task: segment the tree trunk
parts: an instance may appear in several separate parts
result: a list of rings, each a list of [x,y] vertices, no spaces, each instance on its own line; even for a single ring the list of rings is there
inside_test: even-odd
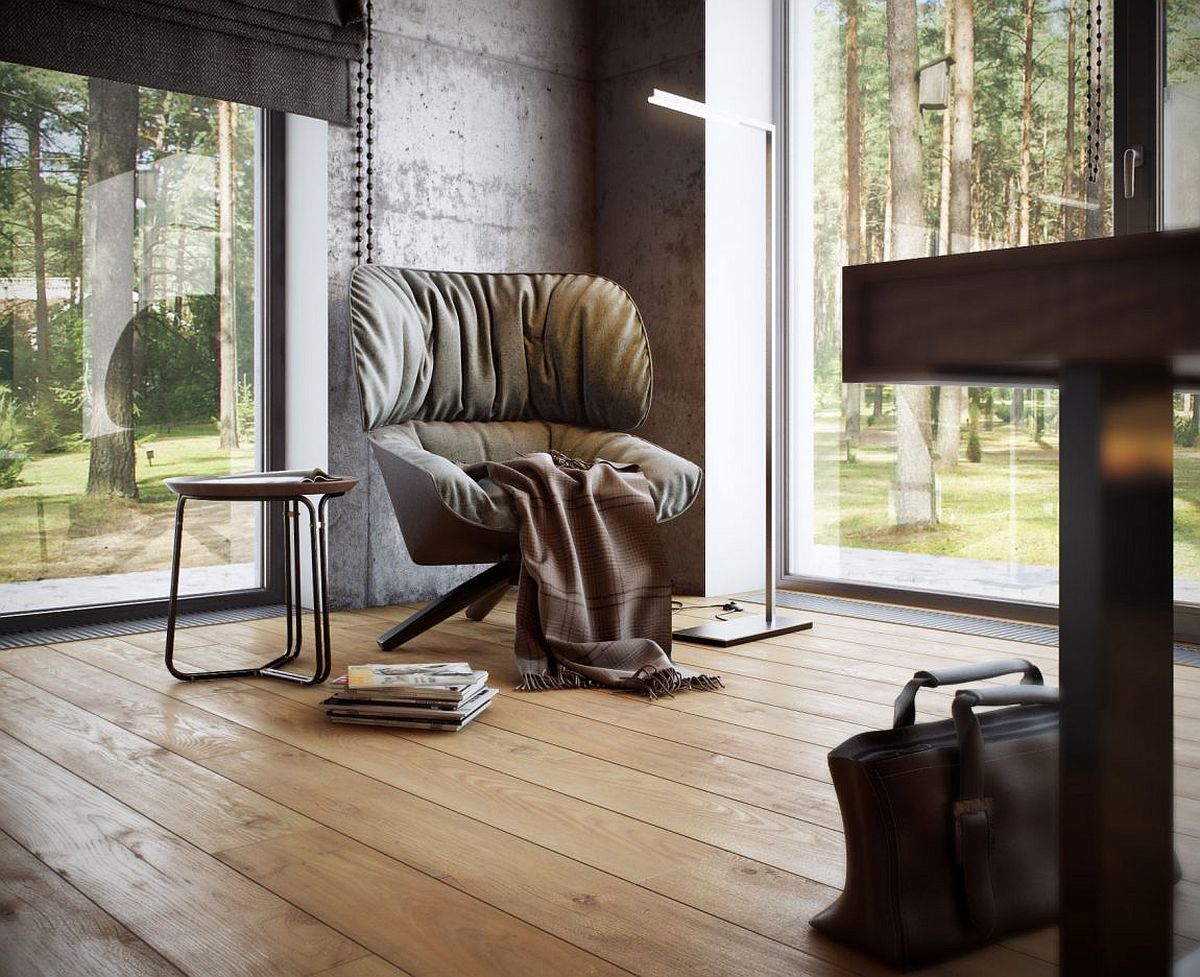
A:
[[[83,238],[83,196],[88,152],[86,135],[82,135],[79,142],[79,153],[76,163],[75,182],[73,206],[72,240],[77,245],[71,249],[71,261],[70,304],[73,308],[81,299],[82,269],[82,249],[78,244]]]
[[[93,376],[103,376],[103,387],[93,390],[93,426],[87,488],[87,495],[138,497],[133,422],[132,348],[132,270],[134,231],[134,198],[132,177],[126,183],[114,179],[134,171],[137,145],[138,87],[93,77],[89,81],[89,188],[93,195],[93,226],[97,230],[90,270],[93,351],[108,358],[102,369],[93,369]]]
[[[28,170],[32,208],[32,224],[35,282],[35,314],[37,353],[36,397],[39,402],[49,393],[50,373],[50,331],[47,289],[47,261],[44,222],[45,185],[42,173],[42,113],[36,110],[30,117],[27,129],[29,143]],[[38,409],[43,409],[40,403]]]
[[[1064,159],[1063,197],[1068,201],[1074,201],[1076,190],[1076,168],[1077,164],[1075,136],[1076,132],[1076,81],[1077,59],[1076,54],[1077,0],[1069,0],[1067,7],[1067,45],[1066,50],[1067,72],[1065,146]],[[1078,209],[1073,205],[1063,207],[1063,240],[1073,240],[1075,236],[1075,216]]]
[[[952,204],[952,155],[955,111],[956,107],[953,93],[957,88],[957,77],[954,73],[950,78],[951,92],[948,96],[947,105],[942,117],[940,166],[940,202],[938,238],[938,254],[949,254],[952,249],[950,237],[950,212]],[[954,55],[954,35],[955,27],[954,12],[950,2],[946,2],[944,13],[944,49],[947,55]]]
[[[882,261],[892,260],[893,252],[893,206],[892,177],[890,151],[890,146],[885,178],[882,246]]]
[[[945,466],[958,465],[961,434],[962,410],[964,401],[963,388],[955,386],[942,386],[940,390],[938,405],[937,454],[939,460]]]
[[[950,239],[950,251],[957,253],[972,250],[972,176],[974,168],[974,145],[973,138],[974,116],[974,0],[954,0],[954,120],[951,150]]]
[[[219,446],[223,449],[237,448],[238,443],[236,419],[237,373],[234,297],[233,225],[234,217],[234,154],[235,106],[228,101],[217,101],[218,129],[218,229],[219,251]]]
[[[1032,91],[1034,0],[1025,0],[1024,21],[1024,43],[1020,153],[1018,225],[1018,246],[1030,245],[1031,192]]]
[[[845,145],[846,191],[844,217],[846,245],[846,264],[853,265],[862,263],[862,240],[860,232],[861,190],[861,152],[862,124],[858,62],[858,0],[845,0],[846,23],[845,44]],[[861,434],[861,410],[863,387],[861,383],[843,384],[843,412],[846,460],[854,463]]]
[[[974,97],[974,0],[954,0],[947,14],[947,39],[955,58],[953,83],[951,139],[943,168],[943,181],[949,176],[949,197],[946,212],[947,251],[964,252],[972,249],[972,192],[971,181],[974,164],[973,119]],[[937,455],[943,465],[957,465],[959,458],[963,407],[966,401],[965,390],[960,387],[942,387],[939,397]]]
[[[883,415],[883,385],[874,385],[874,397],[872,413],[872,418],[873,422],[879,421]]]
[[[916,0],[887,0],[887,40],[890,116],[889,135],[892,232],[892,259],[918,258],[925,254],[925,242],[917,81],[917,19]],[[929,445],[931,421],[930,395],[927,387],[896,385],[896,516],[899,527],[936,524],[933,464]]]
[[[1022,388],[1013,388],[1010,415],[1010,419],[1014,428],[1023,425],[1025,416],[1025,390]]]

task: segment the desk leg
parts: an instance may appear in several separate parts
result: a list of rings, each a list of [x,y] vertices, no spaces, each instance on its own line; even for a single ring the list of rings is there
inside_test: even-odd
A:
[[[1172,944],[1172,755],[1173,751],[1172,386],[1165,368],[1080,365],[1064,368],[1061,389],[1060,560],[1062,973],[1068,977],[1169,973]]]

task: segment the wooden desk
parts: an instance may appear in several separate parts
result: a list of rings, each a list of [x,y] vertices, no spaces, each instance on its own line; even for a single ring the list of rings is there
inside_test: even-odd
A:
[[[1060,448],[1061,876],[1061,956],[1064,975],[1167,974],[1171,962],[1173,629],[1172,521],[1173,387],[1200,379],[1200,232],[1142,235],[849,267],[843,270],[843,378],[848,382],[1056,383],[1061,387]]]

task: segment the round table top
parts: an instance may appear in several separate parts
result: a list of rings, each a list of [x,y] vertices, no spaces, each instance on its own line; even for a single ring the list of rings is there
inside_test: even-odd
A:
[[[351,490],[359,481],[358,477],[330,476],[316,468],[284,471],[258,472],[211,476],[184,476],[165,479],[164,483],[175,494],[189,499],[206,500],[252,500],[282,498],[296,498],[309,495],[340,496]]]

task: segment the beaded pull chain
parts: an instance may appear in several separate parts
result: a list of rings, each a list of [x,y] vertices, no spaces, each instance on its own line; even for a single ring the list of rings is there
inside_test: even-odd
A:
[[[1102,130],[1102,112],[1105,95],[1105,74],[1104,51],[1105,26],[1103,22],[1103,4],[1095,0],[1087,0],[1087,145],[1086,180],[1093,185],[1099,181],[1102,163],[1101,154],[1104,134]]]
[[[365,37],[357,68],[355,154],[355,259],[358,263],[373,263],[373,237],[374,81],[373,70],[373,0],[367,0],[365,12]]]

